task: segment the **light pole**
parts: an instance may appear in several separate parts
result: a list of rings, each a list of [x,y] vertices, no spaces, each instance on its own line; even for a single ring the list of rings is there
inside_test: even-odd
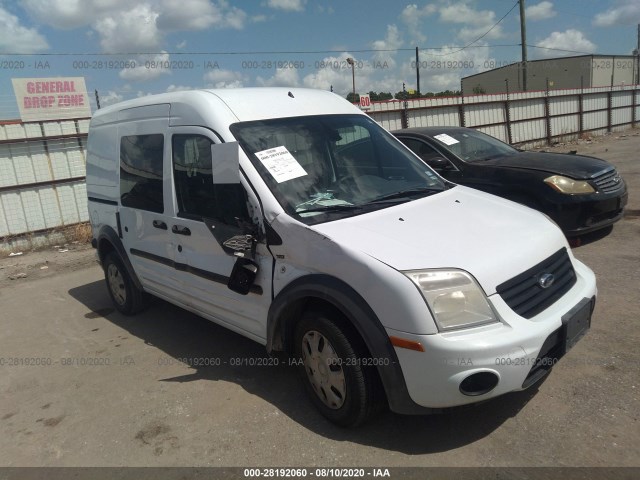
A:
[[[347,64],[351,65],[352,71],[352,79],[353,99],[354,104],[356,102],[356,98],[355,77],[355,62],[353,58],[350,57],[346,59]]]

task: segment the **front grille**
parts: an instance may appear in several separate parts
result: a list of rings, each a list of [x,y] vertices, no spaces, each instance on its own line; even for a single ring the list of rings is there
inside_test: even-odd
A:
[[[591,179],[596,184],[598,191],[605,193],[612,193],[622,189],[624,184],[616,169],[612,169]]]
[[[576,275],[568,254],[566,248],[562,248],[550,257],[515,277],[499,285],[496,290],[508,306],[519,315],[525,318],[531,318],[549,307],[566,293],[576,283]],[[540,278],[545,274],[553,274],[553,283],[546,288],[542,288]]]

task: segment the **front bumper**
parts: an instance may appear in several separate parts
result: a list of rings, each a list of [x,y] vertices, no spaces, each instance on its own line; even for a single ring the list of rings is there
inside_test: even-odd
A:
[[[531,319],[525,319],[517,315],[496,295],[489,297],[503,322],[471,329],[428,335],[414,335],[387,329],[389,335],[397,336],[422,343],[424,352],[395,348],[404,375],[410,397],[418,405],[429,408],[445,408],[482,401],[510,392],[524,389],[532,385],[542,378],[565,352],[575,344],[589,326],[596,294],[595,277],[587,267],[574,260],[578,280],[571,290],[551,306]],[[493,379],[498,381],[486,393],[480,388],[473,393],[469,394],[469,379]]]
[[[613,224],[622,218],[624,209],[628,201],[628,193],[625,186],[623,190],[615,194],[603,194],[599,193],[583,196],[577,195],[571,196],[556,193],[553,204],[549,206],[546,212],[561,228],[566,236],[576,236],[595,231]]]

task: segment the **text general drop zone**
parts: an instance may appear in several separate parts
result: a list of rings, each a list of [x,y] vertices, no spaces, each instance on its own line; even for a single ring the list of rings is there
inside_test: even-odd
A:
[[[28,109],[43,109],[57,107],[72,107],[85,106],[83,92],[77,92],[75,82],[73,81],[35,81],[27,83],[27,91],[29,95],[23,97],[23,108]]]

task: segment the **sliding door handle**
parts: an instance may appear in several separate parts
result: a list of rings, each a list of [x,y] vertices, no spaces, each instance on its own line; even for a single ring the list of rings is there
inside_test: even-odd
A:
[[[153,227],[164,230],[167,230],[168,228],[166,223],[162,221],[158,220],[153,220],[152,224],[153,226]]]
[[[175,234],[190,236],[191,232],[189,228],[187,227],[177,225],[173,225],[172,228],[172,232]]]

